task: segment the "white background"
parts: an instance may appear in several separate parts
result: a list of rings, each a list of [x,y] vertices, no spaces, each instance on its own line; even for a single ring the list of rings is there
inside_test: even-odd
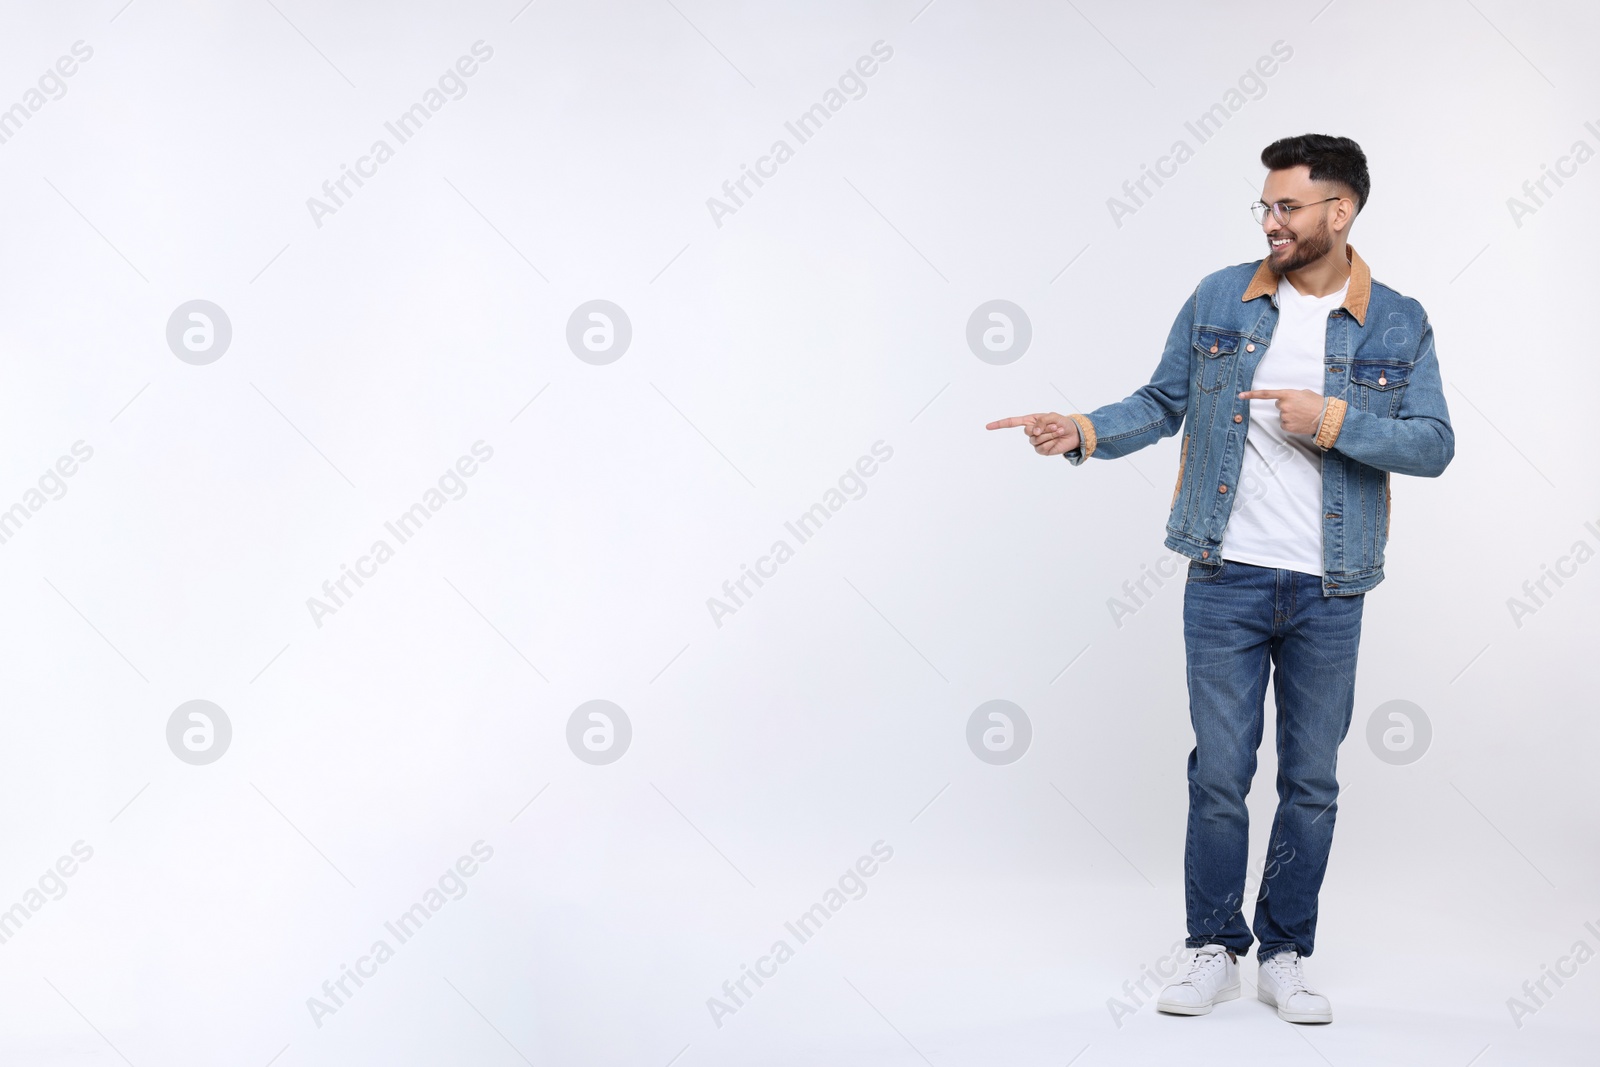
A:
[[[384,4],[110,2],[6,5],[0,16],[0,109],[15,104],[80,39],[94,55],[0,147],[0,509],[17,504],[80,439],[94,455],[1,545],[0,909],[18,903],[77,841],[94,854],[0,946],[0,1061],[9,1064],[825,1064],[1594,1063],[1600,962],[1589,961],[1518,1027],[1506,1001],[1581,940],[1600,952],[1594,650],[1600,562],[1589,561],[1518,625],[1506,603],[1581,540],[1599,550],[1592,303],[1600,162],[1588,162],[1518,227],[1506,202],[1600,123],[1592,9],[1551,3],[819,3],[739,6],[706,1]],[[1261,147],[1304,131],[1353,136],[1369,155],[1374,189],[1351,235],[1379,281],[1421,301],[1432,320],[1458,451],[1441,479],[1396,478],[1387,580],[1369,595],[1338,823],[1309,977],[1335,1004],[1333,1027],[1291,1027],[1247,995],[1200,1020],[1107,1006],[1182,936],[1188,718],[1177,580],[1117,626],[1106,602],[1160,559],[1178,441],[1075,469],[983,424],[1012,414],[1093,409],[1146,382],[1176,311],[1205,272],[1260,258]],[[480,439],[494,458],[320,628],[307,603]],[[706,1006],[879,839],[894,858],[721,1027]],[[706,604],[881,439],[893,458],[735,614],[715,625]],[[316,225],[306,205],[480,39],[494,55],[342,208]],[[307,1004],[480,839],[494,857],[320,1027]],[[991,767],[966,746],[967,717],[988,699],[1016,701],[1034,725],[1023,759]],[[965,344],[967,316],[996,297],[1026,310],[1033,345],[1009,366],[980,362]],[[566,745],[568,716],[593,698],[620,704],[634,731],[622,759],[591,767]],[[592,298],[622,306],[634,336],[622,359],[595,367],[567,349],[567,318]],[[224,308],[234,340],[218,361],[190,366],[167,348],[167,317],[193,298]],[[224,708],[234,737],[216,763],[191,767],[166,745],[168,717],[193,698]],[[1367,747],[1368,717],[1396,698],[1424,708],[1434,733],[1423,759],[1394,767]],[[808,144],[783,130],[881,39],[894,54]],[[1185,129],[1278,42],[1294,53],[1205,145]],[[796,155],[719,227],[705,202],[783,136]],[[1182,137],[1196,155],[1119,227],[1106,202]],[[1274,796],[1270,727],[1252,803],[1258,870]]]

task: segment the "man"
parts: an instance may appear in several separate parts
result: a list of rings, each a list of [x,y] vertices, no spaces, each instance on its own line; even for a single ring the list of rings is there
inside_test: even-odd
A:
[[[1179,312],[1151,381],[1126,399],[1086,413],[1032,415],[991,422],[989,429],[1023,426],[1039,455],[1064,455],[1074,467],[1091,457],[1116,458],[1185,430],[1164,544],[1190,558],[1183,607],[1190,712],[1196,743],[1188,758],[1189,808],[1184,864],[1190,968],[1162,992],[1159,1011],[1198,1016],[1239,995],[1238,959],[1258,939],[1258,996],[1288,1022],[1331,1022],[1330,1000],[1308,988],[1300,961],[1313,953],[1318,901],[1336,815],[1336,755],[1352,719],[1357,651],[1365,593],[1382,581],[1390,510],[1390,473],[1438,477],[1453,458],[1454,443],[1429,321],[1419,302],[1375,281],[1347,237],[1371,190],[1365,155],[1349,138],[1310,134],[1276,141],[1260,154],[1269,172],[1254,212],[1269,245],[1265,258],[1206,275]],[[1269,664],[1277,708],[1278,802],[1251,930],[1242,919],[1248,844],[1247,795],[1255,772]]]

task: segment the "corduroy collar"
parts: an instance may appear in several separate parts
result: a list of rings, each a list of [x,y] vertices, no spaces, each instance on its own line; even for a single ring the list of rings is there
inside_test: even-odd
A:
[[[1351,268],[1348,289],[1343,306],[1363,327],[1369,303],[1371,286],[1371,273],[1366,263],[1359,255],[1352,244],[1346,244],[1347,260]],[[1242,297],[1245,302],[1275,293],[1279,284],[1280,276],[1270,268],[1269,259],[1263,258]]]

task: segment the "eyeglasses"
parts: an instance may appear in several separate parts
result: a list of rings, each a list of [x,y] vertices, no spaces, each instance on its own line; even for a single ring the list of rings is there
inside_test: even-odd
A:
[[[1289,222],[1289,214],[1296,210],[1314,205],[1290,205],[1278,200],[1270,205],[1273,216],[1277,222],[1286,226]],[[1250,205],[1257,225],[1263,224],[1268,207],[1266,203],[1258,201]],[[1345,198],[1334,196],[1315,203],[1324,203],[1331,200],[1339,200]]]

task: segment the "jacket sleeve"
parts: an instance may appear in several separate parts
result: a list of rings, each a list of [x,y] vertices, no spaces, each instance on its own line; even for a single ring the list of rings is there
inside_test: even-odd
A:
[[[1124,456],[1177,432],[1181,427],[1187,411],[1193,353],[1192,340],[1199,286],[1178,312],[1170,331],[1160,360],[1149,382],[1124,400],[1102,406],[1088,413],[1074,413],[1067,415],[1077,424],[1080,435],[1080,446],[1062,454],[1075,467],[1091,456],[1109,459]]]
[[[1436,355],[1433,330],[1425,315],[1418,350],[1396,417],[1353,408],[1343,397],[1330,397],[1316,443],[1324,449],[1334,449],[1359,462],[1385,471],[1423,477],[1438,477],[1452,460],[1455,444]]]

